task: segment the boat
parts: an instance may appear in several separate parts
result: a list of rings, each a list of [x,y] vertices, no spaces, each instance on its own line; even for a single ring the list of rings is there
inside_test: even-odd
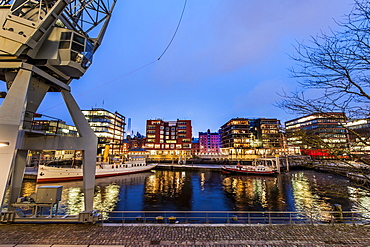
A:
[[[39,168],[36,181],[37,183],[50,182],[70,181],[75,180],[83,180],[82,160],[76,161],[67,161],[51,162],[46,165],[40,165]],[[121,163],[97,162],[96,171],[95,178],[109,177],[142,172],[149,171],[155,168],[158,164],[146,164],[145,157],[130,157],[128,161]]]
[[[222,173],[227,174],[231,174],[260,175],[273,175],[277,173],[276,168],[272,166],[261,165],[257,165],[254,161],[254,165],[250,165],[246,166],[239,163],[235,166],[234,167],[226,166],[221,167],[222,171]]]

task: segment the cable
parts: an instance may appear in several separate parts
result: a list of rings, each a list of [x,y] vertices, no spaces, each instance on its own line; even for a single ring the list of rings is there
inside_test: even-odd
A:
[[[180,25],[182,21],[182,20],[185,10],[187,2],[187,0],[185,0],[181,16],[180,17],[178,24],[174,33],[169,43],[163,52],[158,58],[157,60],[160,60],[162,57],[166,52],[172,43],[176,35]]]
[[[135,72],[144,68],[158,61],[156,60],[153,61],[147,64],[133,70],[127,73],[109,81],[105,83],[99,85],[94,88],[91,89],[76,96],[73,98],[76,98],[88,93],[95,90],[99,88],[115,81]],[[38,113],[41,113],[47,111],[60,105],[62,105],[65,103],[63,102],[61,103],[60,103],[44,110]]]
[[[158,59],[151,62],[147,64],[133,70],[125,74],[105,83],[101,84],[96,87],[89,90],[74,97],[75,98],[79,97],[90,92],[95,90],[99,88],[115,81],[144,68],[152,64],[161,59],[163,55],[167,52],[168,49],[171,45],[176,35],[182,21],[183,16],[186,8],[187,0],[185,0],[184,3],[183,9],[178,23],[174,33],[170,41],[167,46],[162,53],[158,58]],[[64,102],[58,104],[44,110],[39,113],[41,113],[47,111],[60,105],[64,104]]]

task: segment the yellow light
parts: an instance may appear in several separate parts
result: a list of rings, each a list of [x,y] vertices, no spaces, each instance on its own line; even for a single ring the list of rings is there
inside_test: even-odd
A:
[[[11,143],[7,142],[0,142],[0,147],[10,146],[8,145]]]

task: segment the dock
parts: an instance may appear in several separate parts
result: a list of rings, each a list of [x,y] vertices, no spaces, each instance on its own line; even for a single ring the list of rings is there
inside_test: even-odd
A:
[[[185,170],[183,169],[197,171],[203,170],[206,171],[221,171],[221,167],[224,165],[214,164],[187,164],[183,165],[173,164],[158,164],[158,165],[156,168],[156,169],[161,170]]]
[[[31,180],[36,180],[37,176],[38,169],[33,167],[26,167],[26,169],[24,175],[24,179]]]

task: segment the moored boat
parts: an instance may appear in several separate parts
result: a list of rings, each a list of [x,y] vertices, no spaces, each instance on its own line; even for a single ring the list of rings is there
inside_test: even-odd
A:
[[[271,166],[261,165],[251,165],[247,166],[241,165],[238,163],[236,166],[232,167],[228,166],[228,167],[225,166],[221,167],[223,173],[228,174],[244,174],[249,175],[247,174],[254,175],[273,175],[277,173],[276,168]]]
[[[79,163],[75,164],[69,164],[68,166],[66,162],[52,162],[47,165],[40,165],[36,181],[39,183],[46,182],[54,182],[63,181],[82,180],[83,178],[83,171],[82,167]],[[145,158],[134,157],[136,158],[130,158],[127,162],[123,163],[110,164],[107,162],[98,162],[96,166],[96,172],[95,176],[96,178],[116,176],[122,175],[142,172],[149,171],[157,166],[157,164],[146,164]]]

